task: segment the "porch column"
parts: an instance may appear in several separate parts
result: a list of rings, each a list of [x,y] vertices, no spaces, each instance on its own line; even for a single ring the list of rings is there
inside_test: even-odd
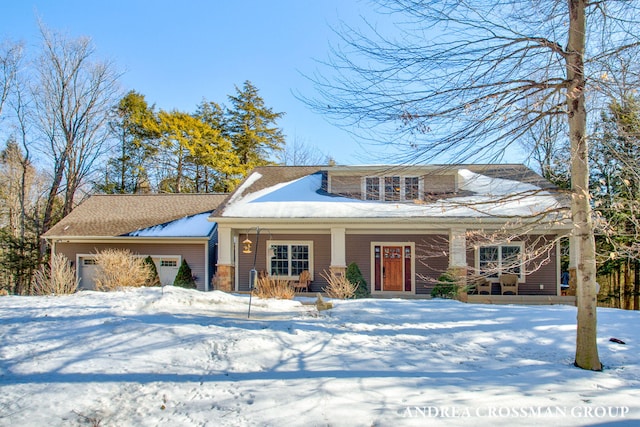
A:
[[[216,279],[214,285],[214,289],[232,293],[235,287],[234,283],[235,274],[235,270],[233,262],[233,253],[234,249],[232,228],[228,227],[218,227],[218,255]]]
[[[330,269],[337,274],[339,273],[343,274],[346,270],[346,261],[345,238],[345,228],[331,228],[331,262]]]
[[[467,267],[466,250],[466,229],[462,228],[451,228],[449,234],[449,267],[454,268]]]
[[[466,229],[462,228],[455,228],[450,229],[449,238],[449,270],[457,280],[462,287],[459,292],[457,297],[460,301],[467,302],[468,298],[467,293],[467,268],[466,245]]]

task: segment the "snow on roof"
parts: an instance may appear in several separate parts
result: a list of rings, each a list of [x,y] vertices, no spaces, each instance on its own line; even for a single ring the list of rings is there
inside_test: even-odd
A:
[[[210,235],[216,224],[207,220],[211,212],[206,212],[195,215],[187,216],[167,223],[161,224],[146,228],[137,230],[126,235],[136,237],[206,237]]]
[[[316,173],[291,181],[282,183],[245,195],[238,192],[226,207],[223,213],[223,217],[252,218],[356,218],[442,217],[530,216],[541,213],[547,210],[560,208],[563,204],[550,193],[534,185],[513,180],[494,178],[473,172],[467,169],[459,169],[458,173],[459,189],[475,194],[467,196],[445,198],[431,202],[389,202],[367,201],[332,195],[321,190],[322,174]],[[252,177],[251,182],[257,181],[261,176]]]
[[[459,185],[460,189],[474,192],[479,194],[492,195],[505,195],[520,194],[528,192],[537,192],[542,189],[532,184],[525,183],[518,181],[506,179],[490,177],[477,173],[475,173],[467,169],[458,169]]]

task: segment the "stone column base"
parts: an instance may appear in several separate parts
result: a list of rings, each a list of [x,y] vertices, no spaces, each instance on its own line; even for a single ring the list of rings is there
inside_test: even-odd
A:
[[[235,267],[232,265],[217,265],[217,271],[213,282],[214,290],[218,290],[226,292],[233,292],[235,289],[234,283],[235,275]]]
[[[468,267],[464,266],[456,266],[454,267],[449,267],[448,271],[454,278],[455,276],[459,288],[457,296],[457,299],[462,302],[468,302],[467,272]]]

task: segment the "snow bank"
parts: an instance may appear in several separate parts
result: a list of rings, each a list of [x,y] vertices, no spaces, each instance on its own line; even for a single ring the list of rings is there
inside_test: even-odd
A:
[[[334,301],[335,308],[321,313],[299,301],[252,300],[252,317],[247,319],[248,296],[165,287],[106,293],[86,291],[67,297],[0,297],[0,426],[65,426],[88,425],[91,418],[104,426],[309,426],[320,425],[343,426],[535,426],[637,425],[640,420],[640,333],[637,327],[640,313],[599,308],[599,349],[605,372],[588,372],[573,367],[576,308],[565,306],[528,306],[470,305],[444,300],[382,300]],[[611,336],[623,340],[625,345],[609,342]]]

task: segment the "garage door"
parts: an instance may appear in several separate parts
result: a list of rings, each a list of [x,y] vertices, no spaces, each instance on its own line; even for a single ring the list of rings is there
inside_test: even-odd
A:
[[[96,265],[95,258],[91,257],[80,257],[78,263],[78,277],[80,281],[78,286],[82,289],[95,290],[95,286],[94,282],[95,272],[97,267]]]
[[[177,274],[181,260],[180,256],[151,256],[156,266],[160,280],[163,285],[173,285],[173,283]],[[95,258],[91,256],[80,256],[78,263],[78,276],[80,280],[79,287],[82,289],[91,290],[95,290],[94,278],[97,267]],[[141,257],[146,257],[146,255]]]
[[[162,285],[173,285],[173,283],[177,274],[180,263],[180,257],[156,257],[152,256],[154,262],[158,271],[159,278]]]

